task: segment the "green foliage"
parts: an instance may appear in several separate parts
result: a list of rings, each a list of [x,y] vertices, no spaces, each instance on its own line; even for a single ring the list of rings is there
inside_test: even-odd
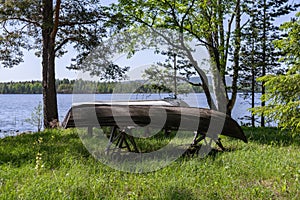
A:
[[[158,48],[162,43],[182,51],[184,56],[192,63],[197,75],[201,78],[202,86],[207,98],[208,105],[214,109],[223,106],[225,101],[232,105],[225,105],[231,110],[235,101],[236,90],[232,90],[233,96],[232,100],[228,98],[226,91],[215,91],[219,105],[215,105],[208,87],[206,72],[201,68],[200,63],[195,62],[196,58],[192,55],[190,47],[182,40],[190,41],[194,40],[197,44],[206,48],[212,64],[209,66],[214,76],[213,82],[215,86],[213,89],[224,89],[220,85],[224,84],[226,89],[225,75],[230,72],[229,65],[226,64],[229,59],[229,52],[238,49],[235,44],[239,39],[234,38],[233,23],[233,19],[240,16],[238,11],[240,7],[240,1],[227,1],[229,0],[219,1],[215,0],[209,1],[199,1],[195,0],[189,1],[185,0],[173,1],[169,0],[163,1],[143,1],[119,0],[118,7],[130,23],[129,32],[138,36],[140,32],[145,30],[145,28],[149,28],[149,36],[144,40],[139,38],[131,41],[131,45],[128,49],[128,51],[136,52],[136,44],[147,43]],[[217,78],[220,74],[221,81]],[[232,83],[237,83],[235,78]],[[233,73],[237,76],[237,70]],[[228,23],[228,18],[232,20]],[[157,35],[162,37],[157,39]],[[235,69],[239,69],[237,65]],[[235,55],[239,55],[237,52]]]
[[[281,26],[283,30],[287,31],[287,37],[284,38],[275,42],[275,44],[282,52],[284,56],[281,60],[287,64],[289,68],[286,74],[276,76],[272,75],[268,75],[263,77],[258,80],[264,81],[268,91],[265,95],[262,96],[262,101],[268,102],[266,107],[259,107],[253,111],[259,114],[263,114],[273,119],[279,123],[279,127],[283,129],[289,129],[295,133],[300,133],[300,84],[299,86],[300,79],[300,17],[300,13],[298,13],[296,17],[293,21],[285,23]]]
[[[54,40],[53,58],[62,56],[68,52],[67,47],[71,45],[78,53],[68,68],[80,70],[89,71],[92,75],[96,75],[102,79],[116,81],[124,78],[124,75],[128,68],[122,68],[116,65],[107,65],[107,67],[99,67],[98,63],[100,63],[99,59],[90,64],[86,58],[91,52],[95,54],[95,48],[102,43],[102,39],[108,35],[109,29],[113,29],[120,19],[115,18],[108,12],[108,8],[103,6],[100,0],[84,0],[48,1],[49,7],[44,8],[45,4],[37,0],[26,1],[18,2],[11,4],[0,5],[0,13],[1,17],[0,22],[0,65],[6,67],[12,67],[22,62],[23,50],[34,50],[38,57],[42,56],[41,48],[44,43],[50,43],[44,40],[42,32],[49,28]],[[13,88],[7,89],[13,93],[41,93],[43,87],[35,88],[32,92],[30,88],[21,88],[17,85],[17,91]],[[45,23],[46,18],[41,11],[49,9],[57,8],[59,1],[59,13],[54,13],[49,16]],[[72,91],[68,82],[60,85],[58,90],[63,92],[66,91]],[[0,87],[0,93],[7,93],[6,88]],[[58,24],[54,24],[55,20],[57,20]],[[29,86],[26,83],[23,87]],[[85,65],[81,62],[89,63]],[[49,33],[49,29],[45,32]],[[43,51],[47,50],[44,47]],[[57,33],[53,35],[57,31]]]
[[[145,70],[143,76],[150,82],[154,89],[158,88],[156,89],[161,90],[158,92],[166,92],[173,93],[175,97],[179,94],[183,94],[192,92],[192,86],[187,83],[178,82],[184,78],[178,77],[176,77],[177,81],[176,86],[175,85],[174,76],[174,72],[170,71],[170,69],[168,69],[164,68],[160,69],[156,66],[153,66]]]
[[[78,80],[72,80],[64,79],[62,80],[56,80],[56,88],[57,93],[64,94],[81,93],[83,94],[93,92],[97,94],[106,93],[120,92],[125,93],[152,93],[169,92],[168,88],[162,89],[158,88],[158,85],[147,83],[146,84],[139,81],[128,81],[120,83],[116,82],[101,82]],[[42,94],[42,86],[40,81],[30,81],[28,82],[16,82],[0,83],[0,94]],[[183,92],[184,91],[192,90],[191,89],[190,85],[186,83],[178,83],[178,90]],[[197,93],[203,92],[200,87],[193,86],[193,91]],[[76,90],[73,90],[75,83],[76,85]]]
[[[244,129],[249,139],[248,144],[234,140],[223,138],[224,145],[232,150],[225,152],[215,152],[205,158],[191,157],[182,157],[167,167],[152,173],[142,174],[133,174],[114,170],[94,159],[85,148],[74,130],[46,130],[40,133],[4,138],[0,140],[0,199],[171,199],[299,199],[300,177],[300,159],[299,155],[300,145],[300,138],[292,138],[280,132],[276,129],[254,129],[249,128]],[[157,138],[159,143],[162,138]],[[36,166],[39,166],[37,171]]]
[[[75,82],[77,83],[76,87],[76,92],[80,93],[84,93],[89,92],[92,90],[90,89],[95,87],[95,93],[112,93],[114,88],[116,84],[115,82],[99,82],[97,83],[92,81],[74,80],[65,79],[61,80],[56,80],[56,89],[57,93],[71,94],[73,93],[73,89]],[[0,83],[0,94],[42,94],[42,85],[40,81],[27,81],[25,82],[14,82]]]
[[[1,66],[8,67],[13,67],[23,61],[23,50],[34,50],[37,56],[42,56],[41,48],[43,43],[42,30],[50,30],[51,36],[55,38],[55,56],[60,57],[68,52],[65,47],[68,45],[72,45],[75,50],[76,48],[78,55],[73,60],[77,64],[83,61],[83,60],[92,49],[100,43],[103,37],[105,37],[107,33],[105,29],[104,19],[108,19],[109,15],[105,10],[99,0],[71,0],[59,1],[60,3],[58,8],[59,13],[52,12],[45,23],[46,18],[45,13],[41,11],[46,8],[55,10],[58,5],[58,1],[46,1],[42,3],[40,0],[26,0],[22,1],[9,1],[14,3],[0,4],[0,22],[1,26],[0,43],[0,53]],[[55,32],[51,32],[57,28],[57,33],[54,35]],[[58,20],[58,24],[53,23]],[[109,24],[113,27],[113,23]],[[76,65],[74,62],[72,66]]]
[[[287,14],[296,9],[296,4],[292,6],[288,0],[274,0],[244,1],[236,0],[232,1],[224,0],[196,1],[198,0],[156,1],[152,0],[148,1],[120,0],[118,6],[120,11],[129,22],[129,26],[126,30],[132,34],[136,34],[137,37],[131,40],[132,44],[127,49],[133,54],[137,51],[135,44],[144,44],[156,36],[149,31],[149,35],[146,39],[138,37],[141,32],[145,30],[146,27],[157,30],[167,30],[171,33],[177,31],[184,34],[185,38],[192,39],[207,49],[210,58],[213,77],[214,88],[219,88],[222,83],[226,87],[224,92],[215,91],[217,102],[223,102],[218,106],[210,102],[210,95],[204,83],[206,78],[205,71],[203,71],[192,62],[202,82],[203,89],[206,95],[208,103],[211,108],[221,107],[225,103],[229,115],[234,106],[238,90],[238,82],[239,76],[243,76],[240,82],[244,82],[247,87],[251,86],[251,76],[249,70],[254,69],[253,63],[259,67],[261,71],[271,72],[279,64],[276,61],[277,52],[274,51],[274,47],[271,43],[273,39],[279,35],[273,22],[280,16]],[[232,75],[232,86],[226,85],[226,75]],[[162,34],[166,40],[172,41],[174,46],[174,38],[168,34]],[[153,40],[150,44],[158,48],[162,40],[156,40],[160,42]],[[244,20],[252,17],[250,27],[248,22],[244,23]],[[252,78],[257,78],[258,68],[253,74]],[[248,38],[242,37],[241,33],[248,34]],[[251,52],[255,53],[255,57],[251,58]],[[220,74],[221,82],[216,78]],[[242,46],[243,54],[239,53]],[[253,91],[258,88],[257,84]]]
[[[165,51],[159,52],[167,57],[163,62],[157,62],[156,65],[152,65],[151,67],[146,69],[142,75],[148,81],[154,85],[160,86],[161,88],[165,88],[174,94],[174,96],[176,99],[178,94],[184,94],[193,92],[192,86],[201,86],[201,84],[194,83],[190,82],[191,76],[197,74],[193,70],[194,68],[192,64],[190,64],[189,60],[184,59],[184,57],[178,52],[176,53],[171,50],[167,50],[169,51]],[[187,84],[190,83],[191,85]]]
[[[274,43],[273,45],[274,40],[282,38],[282,31],[281,33],[278,26],[274,22],[281,17],[288,14],[293,11],[295,11],[298,5],[286,0],[259,0],[257,1],[244,1],[244,10],[249,19],[249,22],[245,24],[245,28],[242,32],[242,44],[240,62],[239,84],[243,91],[251,91],[251,93],[245,93],[244,98],[251,98],[251,108],[254,108],[257,103],[257,99],[255,103],[255,91],[261,91],[264,95],[265,91],[265,85],[256,81],[257,77],[263,76],[267,74],[281,74],[285,67],[278,61],[280,54],[280,50],[276,49]],[[256,117],[252,114],[251,119],[252,126],[255,126]],[[263,127],[266,121],[262,115],[260,122]],[[262,106],[264,106],[265,102],[261,102]]]
[[[14,82],[0,83],[0,94],[41,94],[42,92],[42,85],[40,81],[28,81],[24,82]]]
[[[107,20],[111,18],[110,13],[105,12],[107,9],[102,6],[102,1],[98,0],[42,0],[24,0],[6,4],[0,4],[0,66],[7,67],[13,67],[23,62],[23,54],[24,50],[34,50],[35,54],[42,58],[43,99],[44,119],[44,126],[49,128],[53,126],[54,122],[58,121],[57,99],[55,87],[55,59],[62,56],[68,52],[67,48],[71,46],[76,50],[77,56],[72,59],[71,68],[80,69],[89,54],[95,50],[93,49],[102,42],[102,38],[108,35],[109,29],[114,24],[109,22],[109,27],[105,26]],[[95,72],[98,68],[89,70]]]

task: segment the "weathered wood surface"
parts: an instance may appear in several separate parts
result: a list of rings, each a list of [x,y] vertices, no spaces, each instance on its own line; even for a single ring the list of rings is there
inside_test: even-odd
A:
[[[86,103],[77,105],[72,107],[67,114],[63,123],[63,128],[78,127],[88,127],[111,126],[125,127],[128,126],[150,126],[154,128],[162,128],[160,123],[151,123],[151,119],[157,118],[160,119],[165,120],[163,128],[173,130],[197,131],[200,133],[206,134],[209,129],[213,129],[221,124],[221,127],[224,123],[224,127],[217,129],[221,132],[213,134],[219,134],[243,140],[246,143],[247,139],[241,128],[235,120],[223,113],[217,111],[201,108],[158,105],[112,105],[92,103],[90,104]],[[165,117],[161,115],[165,113]]]

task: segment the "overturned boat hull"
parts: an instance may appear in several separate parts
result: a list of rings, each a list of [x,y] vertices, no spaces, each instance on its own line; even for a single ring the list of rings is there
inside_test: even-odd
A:
[[[169,103],[157,102],[159,103],[148,102],[144,103],[134,102],[121,103],[101,102],[93,102],[91,103],[85,103],[74,105],[72,107],[68,112],[62,124],[64,128],[77,127],[91,127],[116,126],[121,128],[124,127],[150,127],[171,130],[196,131],[201,134],[209,137],[216,138],[219,134],[239,139],[247,143],[247,139],[243,131],[236,121],[226,114],[213,110],[202,108],[175,106]]]

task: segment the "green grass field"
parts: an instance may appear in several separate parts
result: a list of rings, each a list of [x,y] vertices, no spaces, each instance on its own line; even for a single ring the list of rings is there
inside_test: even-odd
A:
[[[246,144],[231,138],[223,138],[223,145],[230,150],[224,152],[216,151],[203,158],[195,156],[191,157],[185,156],[178,159],[168,166],[155,172],[136,174],[114,170],[93,158],[85,148],[77,134],[74,130],[47,130],[40,133],[0,139],[0,199],[300,199],[300,136],[292,136],[280,132],[276,129],[270,128],[243,128],[250,142]]]

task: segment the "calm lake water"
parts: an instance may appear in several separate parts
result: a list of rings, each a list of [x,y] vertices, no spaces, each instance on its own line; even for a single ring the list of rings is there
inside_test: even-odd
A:
[[[42,94],[12,94],[8,95],[0,95],[0,109],[1,113],[0,118],[0,137],[16,134],[16,132],[36,131],[37,127],[25,121],[31,118],[31,115],[40,102],[42,102]],[[113,94],[82,95],[64,94],[58,94],[58,104],[59,118],[61,122],[63,120],[67,112],[70,108],[73,102],[89,101],[94,100],[124,100],[133,99],[146,100],[161,99],[170,96],[167,94],[131,94]],[[235,106],[233,110],[232,117],[240,123],[243,121],[240,118],[246,115],[250,116],[250,112],[246,110],[251,106],[239,95]],[[203,93],[196,94],[180,95],[179,98],[187,102],[190,106],[197,107],[203,107],[208,108],[205,97]]]

